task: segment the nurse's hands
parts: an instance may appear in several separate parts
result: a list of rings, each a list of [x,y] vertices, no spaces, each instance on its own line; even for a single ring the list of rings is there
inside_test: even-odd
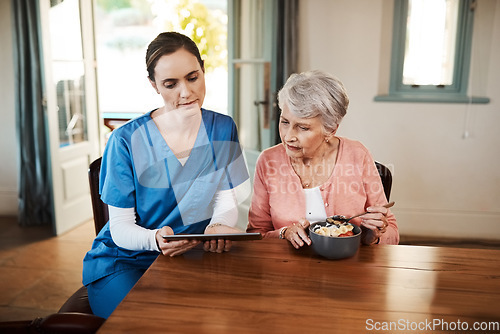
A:
[[[189,240],[169,241],[165,241],[161,235],[174,235],[172,228],[168,226],[164,226],[156,232],[156,238],[157,244],[161,251],[163,255],[172,257],[175,256],[180,255],[193,248],[201,242],[197,240]]]
[[[232,241],[228,240],[218,239],[219,240],[213,239],[215,240],[205,241],[203,247],[205,251],[221,253],[225,251],[229,251],[232,245]],[[205,234],[222,234],[239,233],[243,233],[239,229],[222,224],[218,223],[214,223],[216,224],[211,224],[207,226],[205,230]]]

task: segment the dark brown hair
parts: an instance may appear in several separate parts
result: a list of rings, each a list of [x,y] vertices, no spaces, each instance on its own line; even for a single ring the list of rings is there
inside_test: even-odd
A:
[[[182,48],[183,48],[192,54],[196,57],[203,71],[204,69],[204,63],[202,59],[198,48],[195,42],[185,35],[175,32],[165,32],[158,35],[148,46],[146,54],[146,64],[149,78],[154,81],[154,70],[158,61],[163,55],[167,55],[173,53]]]

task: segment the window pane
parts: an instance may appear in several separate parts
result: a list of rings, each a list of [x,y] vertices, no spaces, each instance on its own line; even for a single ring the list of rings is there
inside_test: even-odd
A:
[[[409,0],[407,24],[407,29],[405,53],[403,73],[403,84],[408,85],[451,85],[453,81],[458,14],[459,0]]]
[[[49,14],[50,26],[50,39],[52,62],[52,74],[56,88],[58,113],[60,147],[67,146],[87,140],[87,133],[86,118],[87,112],[85,102],[85,88],[84,83],[85,75],[83,58],[79,2],[78,0],[52,0]]]
[[[137,0],[131,1],[97,0],[95,8],[96,30],[96,42],[99,106],[102,113],[145,113],[164,104],[161,98],[153,89],[148,81],[145,60],[147,46],[159,33],[171,30],[186,34],[196,42],[205,61],[206,67],[206,82],[207,90],[204,104],[205,108],[227,114],[227,0]]]

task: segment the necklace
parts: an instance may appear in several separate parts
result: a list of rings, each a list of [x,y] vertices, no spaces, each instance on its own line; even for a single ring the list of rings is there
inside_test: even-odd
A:
[[[331,164],[327,161],[323,162],[318,164],[301,164],[296,162],[292,163],[292,167],[295,172],[299,178],[301,182],[303,188],[311,188],[318,185],[323,183],[329,178],[331,169],[327,165]]]
[[[311,158],[305,161],[302,159],[298,159],[295,161],[291,161],[292,168],[300,179],[301,184],[304,189],[313,188],[322,184],[326,182],[329,178],[333,172],[334,167],[336,163],[338,149],[336,148],[331,151],[323,154],[320,160],[314,163]]]

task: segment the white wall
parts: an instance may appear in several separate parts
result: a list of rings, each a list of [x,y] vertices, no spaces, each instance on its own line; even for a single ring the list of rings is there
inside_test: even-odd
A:
[[[391,41],[392,35],[392,0],[300,0],[299,70],[320,69],[334,74],[344,82],[351,101],[348,112],[337,134],[362,141],[371,151],[375,159],[387,164],[393,171],[393,190],[390,198],[396,201],[394,209],[402,234],[500,239],[500,141],[497,130],[500,121],[500,0],[479,0],[474,25],[471,84],[473,95],[490,97],[490,104],[449,104],[373,102],[374,96],[388,92]],[[465,129],[469,132],[469,138],[464,138]]]
[[[13,60],[13,51],[12,44],[13,40],[12,31],[11,4],[11,0],[0,0],[0,46],[0,63],[1,67],[0,84],[0,161],[0,216],[17,215],[18,201],[17,197],[18,189],[17,178],[18,180],[18,167],[17,144],[15,125],[14,83]]]

